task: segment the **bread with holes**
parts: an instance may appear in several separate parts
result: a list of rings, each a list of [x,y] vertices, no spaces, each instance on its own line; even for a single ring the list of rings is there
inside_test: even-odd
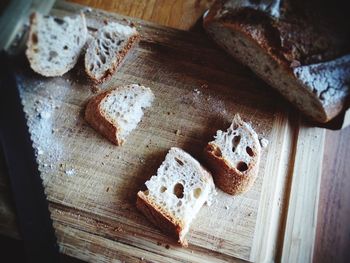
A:
[[[123,25],[115,22],[111,22],[98,30],[95,35],[94,40],[89,43],[85,56],[85,70],[88,76],[96,83],[100,83],[110,76],[122,62],[124,58],[129,51],[139,40],[140,36],[134,26]]]
[[[200,164],[200,163],[187,153],[179,148],[173,147],[169,151],[160,167],[158,168],[157,175],[152,176],[146,183],[147,190],[138,192],[136,205],[139,210],[156,226],[160,228],[164,233],[177,239],[182,246],[188,246],[185,237],[189,230],[191,224],[204,203],[209,203],[213,194],[215,194],[215,188],[211,174],[204,168]]]
[[[103,92],[88,101],[85,111],[85,119],[92,127],[113,143],[117,145],[121,145],[132,130],[134,130],[144,114],[144,109],[150,107],[154,99],[154,95],[150,88],[142,86],[138,83],[129,85],[113,88]]]
[[[83,47],[84,47],[87,37],[87,30],[84,13],[74,17],[67,17],[59,18],[51,16],[44,16],[39,13],[34,13],[31,15],[30,24],[29,37],[27,43],[26,55],[30,63],[31,68],[36,72],[46,77],[61,76],[74,67],[77,62]]]
[[[232,195],[240,194],[250,189],[257,177],[261,152],[261,147],[256,133],[250,125],[242,120],[238,114],[236,114],[231,125],[226,132],[219,130],[216,135],[214,141],[209,142],[205,149],[205,155],[212,170],[215,184],[217,186],[225,192]]]

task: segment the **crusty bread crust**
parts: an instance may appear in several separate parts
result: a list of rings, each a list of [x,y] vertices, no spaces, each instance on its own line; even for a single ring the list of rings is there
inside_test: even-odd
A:
[[[235,58],[248,66],[265,81],[277,90],[306,115],[319,122],[327,122],[339,114],[346,106],[346,100],[350,93],[350,61],[349,48],[344,44],[347,40],[341,38],[339,34],[334,40],[329,38],[327,34],[332,31],[323,30],[318,31],[314,23],[300,23],[306,17],[290,11],[290,16],[277,19],[267,12],[249,7],[249,0],[246,6],[238,7],[240,2],[235,2],[237,7],[233,7],[233,1],[217,1],[211,8],[204,18],[203,25],[216,42]],[[323,46],[324,42],[329,46],[328,50]],[[234,44],[228,44],[234,40]],[[227,7],[232,3],[231,8]]]
[[[127,40],[127,43],[122,50],[119,51],[117,58],[111,66],[106,72],[102,78],[98,79],[97,79],[91,74],[90,73],[87,66],[85,66],[85,71],[86,73],[89,77],[95,84],[99,84],[109,79],[120,65],[121,65],[124,60],[124,59],[131,49],[139,42],[140,38],[140,34],[138,32],[137,34],[131,37]],[[86,61],[86,56],[85,58],[85,65],[87,65],[89,61]]]
[[[187,247],[188,245],[187,240],[181,237],[180,233],[184,228],[184,223],[175,218],[165,210],[155,204],[155,202],[144,193],[146,192],[139,191],[137,195],[136,206],[147,218],[151,222],[165,233],[172,237],[176,238],[182,246]]]
[[[315,93],[312,93],[310,89],[300,84],[293,74],[293,72],[286,62],[273,54],[269,49],[264,46],[266,42],[262,40],[261,45],[256,42],[249,33],[244,30],[237,24],[233,24],[225,23],[226,24],[218,25],[212,24],[213,31],[218,30],[223,30],[222,27],[235,33],[251,43],[251,45],[255,47],[257,54],[266,54],[264,58],[268,61],[272,68],[291,83],[294,83],[293,88],[295,89],[290,89],[282,90],[278,84],[270,77],[265,75],[270,73],[261,71],[259,63],[250,63],[249,65],[254,72],[256,74],[272,87],[275,87],[279,92],[290,100],[290,102],[305,114],[309,116],[313,119],[323,123],[328,121],[339,113],[343,107],[343,103],[339,102],[330,106],[324,107]],[[210,35],[217,40],[217,43],[231,55],[238,60],[243,62],[243,64],[249,63],[245,61],[234,52],[226,47],[221,41],[214,36],[208,28],[208,30]],[[311,113],[308,103],[301,103],[296,99],[293,98],[293,94],[299,94],[305,100],[309,101],[312,104],[313,110]]]
[[[86,107],[85,114],[85,119],[90,125],[104,136],[113,143],[118,146],[122,144],[123,140],[120,138],[118,136],[119,127],[115,124],[111,122],[104,116],[102,111],[100,107],[102,100],[106,98],[113,90],[108,90],[92,98],[88,103]]]
[[[218,147],[211,142],[205,147],[205,155],[208,162],[213,171],[213,176],[215,185],[228,194],[235,195],[243,193],[249,190],[255,181],[256,180],[259,162],[260,156],[259,156],[254,160],[250,163],[247,170],[243,172],[239,171],[236,167],[232,167],[222,156],[218,156],[217,152]]]

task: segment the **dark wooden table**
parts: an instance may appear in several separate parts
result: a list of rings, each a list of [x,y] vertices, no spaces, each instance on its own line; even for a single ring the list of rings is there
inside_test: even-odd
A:
[[[340,131],[327,130],[320,195],[318,215],[316,240],[314,250],[314,262],[346,262],[350,257],[350,143],[350,126]],[[81,4],[109,11],[158,23],[164,25],[185,30],[192,30],[200,27],[199,21],[203,13],[214,2],[210,0],[140,0],[136,1],[124,0],[112,0],[108,1],[90,0],[70,0]],[[22,260],[21,256],[22,250],[19,243],[6,238],[0,238],[0,244],[5,244],[2,247],[7,255],[19,251],[14,259]],[[64,262],[79,262],[66,256]]]

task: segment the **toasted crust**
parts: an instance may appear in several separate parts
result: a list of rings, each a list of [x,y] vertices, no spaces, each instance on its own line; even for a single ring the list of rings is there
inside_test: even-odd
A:
[[[157,206],[145,193],[146,192],[139,191],[137,195],[136,206],[146,217],[146,218],[165,233],[177,239],[179,243],[183,246],[187,247],[188,245],[187,240],[183,238],[181,240],[180,234],[184,227],[184,223],[175,218],[170,214],[165,211],[162,207]]]
[[[97,79],[92,75],[90,73],[87,67],[85,67],[85,71],[86,73],[89,77],[95,84],[99,84],[109,79],[116,70],[122,63],[124,59],[131,49],[139,42],[140,38],[140,34],[138,32],[137,34],[129,38],[127,43],[123,49],[119,51],[117,58],[114,62],[109,69],[101,79]],[[85,63],[86,65],[86,60]]]
[[[85,120],[96,130],[117,146],[122,144],[123,140],[118,137],[118,133],[119,127],[108,120],[103,114],[101,110],[100,105],[103,99],[107,97],[113,90],[109,90],[102,93],[92,98],[88,103],[86,107],[85,114]]]

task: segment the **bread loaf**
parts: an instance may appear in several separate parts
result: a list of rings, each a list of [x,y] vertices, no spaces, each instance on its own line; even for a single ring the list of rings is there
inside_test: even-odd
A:
[[[283,95],[300,110],[312,119],[321,122],[329,121],[342,111],[346,105],[350,87],[350,27],[346,26],[348,21],[346,7],[342,10],[340,1],[303,1],[299,0],[291,1],[270,0],[272,1],[227,0],[229,1],[217,1],[209,11],[204,16],[204,27],[209,34],[219,45],[240,62],[248,66],[260,77]]]

